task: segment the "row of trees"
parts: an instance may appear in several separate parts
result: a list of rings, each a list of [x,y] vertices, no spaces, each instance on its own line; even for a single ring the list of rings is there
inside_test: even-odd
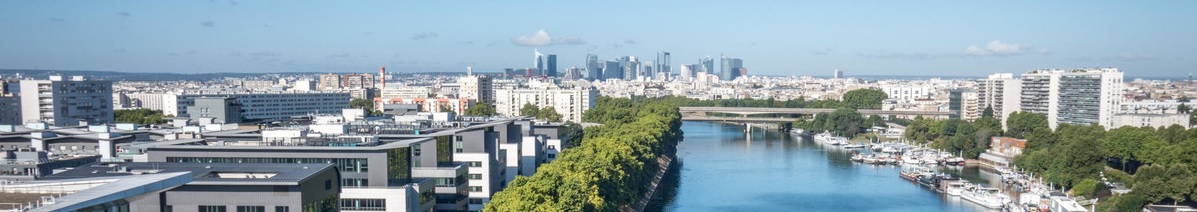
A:
[[[976,158],[984,151],[989,148],[990,138],[994,136],[1001,136],[1003,132],[1000,122],[994,116],[991,110],[987,109],[980,119],[970,122],[958,119],[936,120],[917,117],[906,125],[905,137],[914,141],[923,143],[935,148],[943,149],[950,152],[957,153],[961,153],[962,157],[969,158]]]
[[[551,122],[562,122],[562,115],[557,112],[554,107],[548,107],[538,108],[534,105],[528,103],[521,107],[520,111],[520,115],[523,116],[533,117],[537,119],[547,120]]]
[[[585,128],[580,145],[563,150],[559,159],[540,167],[532,177],[521,176],[510,182],[507,188],[496,194],[486,206],[485,211],[614,211],[640,200],[658,169],[657,162],[658,156],[675,154],[677,141],[683,136],[680,130],[681,122],[677,107],[671,104],[654,101],[633,101],[626,99],[614,100],[607,97],[600,97],[595,107],[587,112],[585,120],[604,124],[600,126]],[[621,114],[612,111],[629,112],[635,119],[624,119]]]
[[[479,102],[465,110],[465,115],[470,116],[491,116],[497,114],[497,112],[494,106],[488,103],[484,102]]]
[[[371,100],[367,99],[352,99],[350,102],[350,108],[359,109],[364,109],[367,116],[375,116],[382,115],[382,112],[375,110],[375,102]]]
[[[813,132],[819,132],[828,131],[833,134],[851,138],[861,132],[861,129],[876,126],[885,126],[885,120],[879,116],[875,115],[870,116],[866,119],[855,109],[843,107],[845,108],[839,108],[830,114],[826,113],[817,114],[812,120],[802,119],[795,120],[792,124],[793,127],[802,129]]]
[[[155,124],[162,124],[166,123],[168,118],[172,118],[172,116],[163,115],[163,112],[159,110],[143,109],[135,109],[131,110],[114,110],[114,118],[117,123],[135,123],[140,125]]]

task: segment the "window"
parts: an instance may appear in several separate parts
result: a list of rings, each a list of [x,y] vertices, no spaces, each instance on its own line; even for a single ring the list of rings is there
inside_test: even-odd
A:
[[[202,205],[198,206],[199,212],[227,212],[226,206],[215,206],[205,205]]]
[[[469,179],[473,180],[477,180],[482,178],[482,175],[480,174],[470,174],[468,175]]]
[[[340,210],[366,211],[386,211],[385,199],[340,199]]]
[[[237,210],[237,212],[265,212],[265,206],[236,206]]]
[[[481,192],[482,190],[481,186],[469,186],[469,191],[472,192]]]
[[[331,190],[332,188],[332,181],[330,180],[326,180],[325,183],[325,190]]]
[[[275,212],[289,212],[289,207],[287,206],[276,206],[275,208]]]
[[[481,167],[483,163],[475,161],[470,161],[472,162],[465,162],[467,163],[469,167]]]
[[[483,199],[475,198],[470,198],[468,204],[483,204]]]

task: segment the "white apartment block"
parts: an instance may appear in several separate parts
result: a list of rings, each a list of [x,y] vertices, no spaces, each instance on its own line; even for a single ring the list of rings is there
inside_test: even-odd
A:
[[[24,80],[20,81],[21,122],[42,122],[56,126],[74,126],[114,122],[112,86],[111,81],[86,80],[81,76],[75,76],[65,80],[60,76],[51,76],[49,80]]]
[[[1005,122],[1011,113],[1020,111],[1021,105],[1022,80],[1014,77],[1012,73],[999,73],[990,75],[987,79],[981,80],[977,84],[978,106],[983,112],[987,107],[992,109],[995,117],[1002,121],[1003,129],[1005,129]]]
[[[1112,129],[1124,126],[1161,128],[1162,127],[1168,127],[1172,125],[1179,125],[1187,128],[1191,127],[1189,124],[1189,114],[1181,113],[1179,110],[1180,105],[1194,105],[1190,102],[1166,101],[1165,102],[1153,101],[1144,101],[1140,102],[1130,102],[1122,103],[1114,115],[1113,121],[1113,125],[1108,128]]]
[[[897,100],[902,103],[908,103],[913,102],[918,99],[926,99],[931,97],[933,89],[932,86],[924,84],[903,84],[899,85],[889,85],[881,86],[883,91],[888,95],[888,98]]]
[[[496,99],[495,105],[497,114],[512,116],[519,116],[519,110],[526,104],[532,104],[538,108],[549,107],[553,107],[558,113],[562,115],[562,121],[571,121],[577,123],[581,123],[583,113],[588,110],[594,107],[598,92],[592,88],[562,88],[555,86],[535,86],[528,88],[515,88],[511,87],[502,89],[497,89],[495,93]]]
[[[478,102],[494,103],[494,89],[492,81],[489,77],[476,75],[468,75],[458,79],[458,83],[460,88],[458,97],[476,100]]]
[[[1068,71],[1060,70],[1040,70],[1032,71],[1022,75],[1021,110],[1037,113],[1046,114],[1050,127],[1055,128],[1061,123],[1070,124],[1085,124],[1096,123],[1109,128],[1115,125],[1113,118],[1116,108],[1122,102],[1123,72],[1115,68],[1101,68],[1099,69],[1076,69]]]

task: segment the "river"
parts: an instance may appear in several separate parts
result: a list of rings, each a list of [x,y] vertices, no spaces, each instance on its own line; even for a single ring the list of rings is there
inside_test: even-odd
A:
[[[853,164],[849,159],[850,153],[839,149],[825,148],[812,142],[784,133],[757,129],[747,137],[742,125],[686,121],[682,127],[685,137],[678,147],[678,162],[662,184],[660,199],[649,207],[649,211],[845,211],[988,211],[981,207],[955,197],[949,197],[899,178],[900,167]],[[981,182],[997,179],[992,173],[974,168],[950,171],[972,181]]]

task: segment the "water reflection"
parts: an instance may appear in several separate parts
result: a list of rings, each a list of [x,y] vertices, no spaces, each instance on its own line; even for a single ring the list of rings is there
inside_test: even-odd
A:
[[[746,134],[742,125],[729,125],[707,122],[685,122],[683,126],[686,138],[678,147],[678,161],[683,163],[674,167],[676,174],[666,176],[662,196],[649,207],[650,211],[870,211],[985,211],[985,209],[958,198],[940,194],[898,177],[899,167],[855,164],[850,161],[851,152],[843,149],[826,148],[809,141],[783,133],[759,130]],[[995,179],[994,174],[967,168],[955,172],[970,180]]]

